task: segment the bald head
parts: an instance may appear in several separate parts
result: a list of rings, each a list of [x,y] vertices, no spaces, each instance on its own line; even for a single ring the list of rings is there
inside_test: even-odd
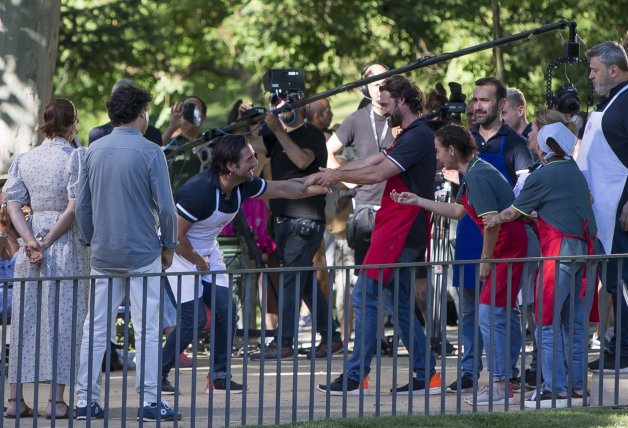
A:
[[[312,103],[308,105],[308,122],[320,129],[325,130],[329,128],[333,115],[331,111],[330,104],[328,99],[322,99]]]
[[[372,101],[375,106],[379,106],[379,86],[382,84],[383,80],[377,80],[379,81],[372,82],[367,85],[369,95]],[[365,78],[381,74],[389,70],[384,66],[380,64],[370,64],[363,72],[362,78]]]

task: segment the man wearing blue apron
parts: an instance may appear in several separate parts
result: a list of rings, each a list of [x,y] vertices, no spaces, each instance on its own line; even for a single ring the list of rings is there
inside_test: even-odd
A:
[[[598,227],[598,235],[606,254],[617,254],[628,253],[628,61],[624,48],[616,42],[607,41],[596,46],[586,53],[590,63],[590,79],[600,97],[600,103],[587,121],[578,157],[577,162],[587,181],[594,200],[593,209]],[[617,322],[619,314],[615,315],[614,337],[605,352],[604,367],[600,368],[600,360],[589,362],[589,370],[597,372],[601,369],[608,372],[615,372],[615,353],[620,352],[619,372],[628,372],[628,310],[625,284],[628,279],[628,260],[609,259],[605,285],[607,292],[612,294],[614,311],[619,298],[621,310],[621,326]],[[618,276],[618,270],[621,266],[621,272]]]
[[[177,213],[179,246],[176,250],[172,265],[166,272],[201,272],[199,282],[196,275],[169,276],[168,281],[176,299],[180,300],[181,313],[179,340],[174,332],[169,335],[163,349],[162,372],[162,393],[177,393],[166,377],[175,364],[176,357],[193,341],[194,321],[194,312],[197,307],[197,326],[200,330],[206,322],[205,305],[211,307],[212,287],[215,287],[215,342],[211,345],[214,356],[213,379],[207,378],[206,393],[212,388],[215,394],[225,393],[228,385],[232,394],[241,394],[247,387],[228,378],[228,356],[235,331],[235,306],[230,296],[229,279],[226,273],[214,274],[209,271],[226,271],[223,255],[219,248],[217,238],[222,230],[235,216],[243,201],[249,197],[269,199],[278,197],[293,199],[328,193],[326,189],[319,186],[306,187],[300,179],[268,182],[254,175],[253,170],[258,163],[253,150],[244,137],[235,135],[224,137],[212,147],[211,170],[201,172],[189,179],[175,195]],[[230,300],[232,308],[232,320],[227,319]],[[232,337],[228,337],[230,322]]]
[[[532,164],[532,159],[525,139],[503,122],[500,113],[506,103],[507,90],[500,80],[493,77],[477,79],[472,101],[475,121],[471,131],[478,147],[479,157],[493,165],[506,179],[512,187],[516,184],[518,171],[527,170]],[[460,371],[461,392],[469,392],[473,387],[474,367],[474,355],[478,352],[478,377],[482,367],[481,356],[483,349],[482,337],[478,333],[478,343],[474,341],[474,323],[476,306],[475,297],[476,275],[474,264],[454,266],[453,285],[462,288],[462,330],[464,351]],[[457,222],[455,260],[480,260],[482,246],[482,235],[472,219],[467,215]],[[511,322],[511,335],[520,337],[519,322]],[[457,379],[447,387],[447,392],[454,392],[458,389]],[[512,353],[520,348],[520,340],[511,340]],[[520,320],[518,310],[512,310],[512,320]],[[517,377],[514,366],[515,360],[511,377]]]

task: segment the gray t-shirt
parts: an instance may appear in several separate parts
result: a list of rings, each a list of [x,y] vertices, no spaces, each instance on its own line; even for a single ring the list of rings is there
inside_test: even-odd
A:
[[[468,196],[468,201],[475,211],[478,217],[491,213],[497,213],[510,206],[514,198],[513,192],[506,178],[492,165],[482,159],[478,159],[470,163],[462,185],[456,198],[456,202],[460,202],[466,192]]]
[[[166,160],[161,148],[149,141],[136,128],[116,127],[112,133],[95,141],[86,152],[80,174],[77,199],[76,218],[83,237],[92,247],[91,267],[101,270],[133,271],[153,263],[160,255],[163,247],[175,248],[177,244],[177,219],[168,174]]]
[[[386,125],[386,118],[373,112],[373,122],[371,119],[372,105],[370,104],[356,111],[346,118],[335,134],[343,145],[355,148],[357,158],[364,158],[377,153],[386,148],[390,147],[393,141],[393,137],[390,127]],[[356,204],[367,204],[380,205],[385,183],[379,183],[371,185],[363,185],[359,187],[355,198]],[[373,129],[373,123],[375,126],[375,132]]]
[[[583,175],[574,161],[570,159],[552,162],[532,173],[526,180],[522,191],[513,203],[513,207],[524,214],[529,216],[532,211],[537,211],[541,218],[562,233],[583,237],[583,227],[586,220],[588,223],[589,231],[592,236],[598,233],[591,204],[589,188]]]

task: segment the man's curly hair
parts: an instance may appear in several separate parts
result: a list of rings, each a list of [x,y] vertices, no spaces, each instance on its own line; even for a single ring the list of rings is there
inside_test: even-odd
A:
[[[140,114],[146,110],[152,98],[151,94],[145,89],[134,84],[122,86],[116,89],[112,94],[106,105],[109,117],[112,123],[116,126],[127,124],[132,122],[140,116]]]

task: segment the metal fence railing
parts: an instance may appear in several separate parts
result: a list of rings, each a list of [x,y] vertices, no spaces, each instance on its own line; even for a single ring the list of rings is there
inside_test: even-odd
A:
[[[351,299],[360,308],[354,320],[344,319],[345,332],[351,322],[377,327],[371,330],[359,329],[354,337],[344,337],[341,347],[334,333],[337,329],[331,295],[324,301],[317,301],[317,292],[310,292],[312,327],[298,326],[303,290],[317,290],[316,274],[308,285],[302,281],[308,271],[322,268],[300,268],[294,301],[284,305],[284,277],[288,268],[228,270],[229,288],[204,286],[196,275],[193,305],[181,301],[181,286],[175,294],[176,326],[173,332],[176,351],[187,336],[192,338],[185,352],[191,359],[192,367],[181,367],[177,351],[169,374],[162,363],[173,356],[164,355],[164,319],[150,320],[140,314],[161,313],[170,298],[165,290],[166,275],[118,275],[65,278],[14,278],[13,282],[13,310],[9,311],[8,289],[4,287],[0,337],[2,348],[0,401],[21,397],[35,412],[18,414],[14,426],[43,416],[48,402],[64,401],[73,409],[81,393],[101,407],[103,414],[84,413],[87,426],[136,420],[138,407],[156,394],[156,403],[167,397],[171,408],[183,416],[182,424],[193,426],[264,424],[358,416],[508,411],[550,407],[612,406],[628,404],[628,367],[624,367],[619,339],[609,346],[602,341],[599,352],[590,350],[589,339],[595,324],[588,320],[599,278],[605,284],[609,259],[616,259],[621,273],[626,255],[492,260],[493,274],[499,263],[508,270],[507,295],[518,294],[519,285],[512,282],[512,272],[525,262],[538,263],[540,284],[552,264],[560,276],[569,273],[566,291],[554,293],[555,302],[545,301],[547,294],[537,294],[537,321],[550,310],[554,319],[528,332],[527,309],[508,305],[499,308],[495,280],[491,282],[490,302],[476,312],[472,333],[475,344],[484,338],[485,355],[477,351],[473,357],[471,387],[465,387],[462,341],[462,324],[446,325],[454,308],[445,285],[453,265],[471,266],[478,261],[418,263],[376,266],[378,279],[370,282],[377,290],[356,286],[357,293],[345,293],[345,308]],[[275,348],[281,358],[269,358],[267,337],[282,337],[284,311],[278,310],[278,326],[266,325],[267,300],[273,298],[294,312],[292,344]],[[415,272],[423,265],[427,270],[427,313],[440,316],[426,317],[422,326],[415,307]],[[625,291],[620,290],[613,306],[615,335],[620,338]],[[94,315],[101,304],[107,307],[104,332],[94,328]],[[155,277],[160,277],[158,312],[147,297]],[[534,355],[539,365],[533,382],[524,376]],[[383,284],[381,267],[395,267],[391,282]],[[71,288],[72,302],[59,302],[59,289]],[[386,355],[378,343],[389,336],[393,355]],[[607,294],[600,291],[600,318],[605,319]],[[476,277],[474,305],[482,305],[480,282]],[[317,317],[319,305],[327,305],[329,317],[321,322]],[[91,379],[104,368],[98,382],[81,385],[80,378]],[[446,340],[458,346],[458,354],[448,356]],[[192,273],[168,274],[170,280],[181,281]],[[601,370],[592,372],[587,364],[599,358]],[[531,301],[527,287],[521,287],[521,302]],[[339,392],[329,386],[342,374]],[[337,267],[345,276],[353,275],[353,268]],[[111,370],[114,359],[121,359],[121,370]],[[544,397],[541,385],[555,385]],[[442,339],[434,350],[431,338],[436,335]],[[458,309],[463,307],[463,293],[458,293]],[[361,273],[358,282],[367,283],[366,272]],[[155,344],[149,331],[159,330]],[[408,391],[391,392],[408,383]],[[410,318],[404,318],[405,307],[410,307]],[[363,353],[357,357],[352,350],[357,346]],[[351,379],[347,373],[359,373],[359,379]],[[401,346],[405,334],[408,347]],[[415,367],[419,360],[427,367]],[[387,325],[386,313],[393,314]],[[83,290],[89,297],[81,301]],[[373,351],[370,365],[367,353]],[[424,354],[417,359],[417,348]],[[392,299],[384,298],[387,289]],[[33,320],[25,314],[37,314]]]

